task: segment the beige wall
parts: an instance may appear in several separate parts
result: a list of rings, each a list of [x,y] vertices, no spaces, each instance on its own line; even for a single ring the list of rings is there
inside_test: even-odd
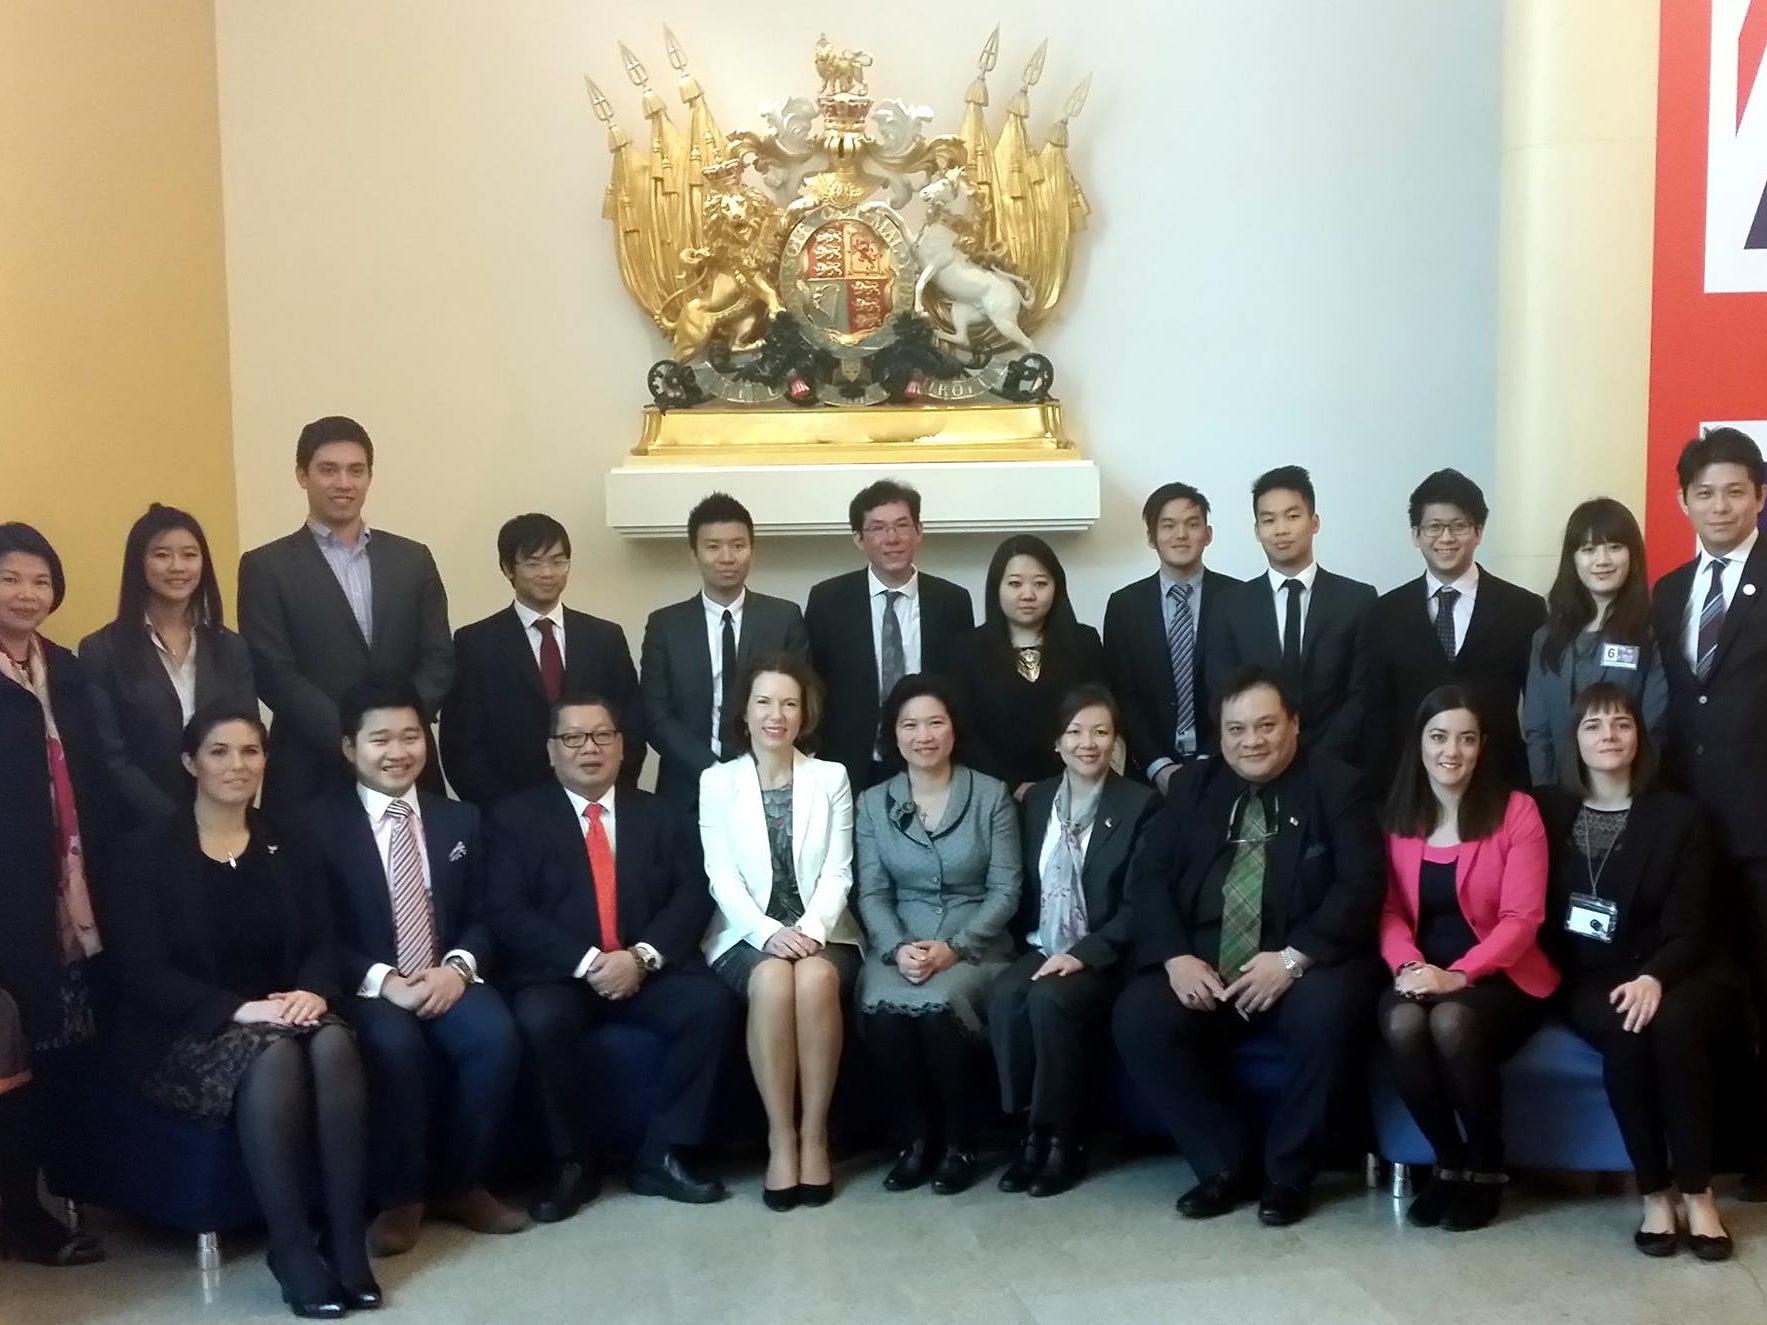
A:
[[[125,530],[153,499],[184,506],[202,519],[229,590],[238,549],[231,444],[213,13],[211,0],[2,0],[0,6],[0,270],[0,517],[38,524],[64,557],[70,598],[47,631],[70,646],[113,614]]]

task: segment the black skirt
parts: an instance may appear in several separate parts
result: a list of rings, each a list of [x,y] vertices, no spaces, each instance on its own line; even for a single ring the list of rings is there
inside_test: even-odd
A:
[[[185,1036],[176,1041],[163,1059],[137,1081],[138,1087],[150,1101],[177,1114],[219,1128],[231,1118],[235,1094],[246,1073],[262,1051],[277,1040],[308,1037],[326,1026],[348,1026],[342,1018],[328,1011],[314,1027],[291,1027],[267,1023],[233,1023],[211,1037]]]

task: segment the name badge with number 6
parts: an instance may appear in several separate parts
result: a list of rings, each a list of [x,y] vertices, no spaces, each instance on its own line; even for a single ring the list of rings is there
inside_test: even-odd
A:
[[[1610,642],[1602,645],[1600,650],[1599,661],[1600,666],[1634,670],[1638,670],[1640,649],[1637,645],[1624,645]]]

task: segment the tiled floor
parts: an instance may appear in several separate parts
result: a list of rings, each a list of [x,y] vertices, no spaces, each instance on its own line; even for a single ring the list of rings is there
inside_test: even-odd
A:
[[[1767,1207],[1721,1202],[1740,1254],[1726,1265],[1647,1260],[1630,1248],[1636,1201],[1584,1182],[1519,1184],[1499,1224],[1479,1234],[1453,1234],[1407,1228],[1390,1197],[1337,1176],[1325,1180],[1316,1214],[1288,1231],[1262,1229],[1250,1210],[1201,1226],[1178,1221],[1170,1204],[1188,1175],[1177,1160],[1154,1155],[1115,1165],[1063,1198],[1045,1201],[1000,1195],[989,1181],[958,1198],[882,1192],[880,1161],[847,1166],[840,1196],[830,1207],[775,1216],[760,1205],[758,1171],[739,1174],[732,1200],[715,1208],[689,1208],[630,1196],[616,1185],[573,1221],[498,1240],[433,1225],[416,1253],[380,1265],[392,1306],[378,1318],[390,1322],[756,1322],[921,1322],[1232,1323],[1425,1322],[1429,1325],[1559,1322],[1615,1325],[1767,1321]],[[112,1260],[94,1269],[56,1271],[0,1263],[0,1323],[41,1325],[289,1319],[254,1245],[236,1238],[224,1270],[206,1286],[195,1266],[193,1241],[161,1237],[99,1216],[90,1225],[106,1236]]]

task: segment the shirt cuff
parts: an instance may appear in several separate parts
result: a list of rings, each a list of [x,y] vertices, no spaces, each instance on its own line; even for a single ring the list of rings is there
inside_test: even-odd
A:
[[[386,978],[395,972],[395,968],[385,963],[375,963],[370,966],[357,991],[358,996],[365,998],[380,999]]]
[[[601,953],[601,949],[591,946],[573,971],[573,977],[579,979],[586,977],[590,968]]]
[[[652,945],[642,941],[632,945],[634,950],[650,959],[654,964],[654,969],[660,970],[664,964],[662,956]]]
[[[471,972],[471,983],[482,983],[482,979],[479,974],[476,959],[471,952],[463,949],[454,949],[445,953],[443,959],[444,963],[450,959],[457,958],[464,962]]]
[[[1174,759],[1162,757],[1151,762],[1147,769],[1147,777],[1150,782],[1156,779],[1162,771],[1176,763]]]

